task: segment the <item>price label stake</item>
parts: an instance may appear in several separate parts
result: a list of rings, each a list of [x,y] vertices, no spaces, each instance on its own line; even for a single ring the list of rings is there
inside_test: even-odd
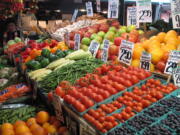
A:
[[[172,16],[173,28],[178,29],[180,28],[180,0],[171,0],[171,12]]]
[[[139,23],[153,22],[152,21],[152,7],[151,0],[136,0],[137,10],[137,18]]]
[[[75,22],[78,14],[78,9],[75,9],[72,17],[71,22]]]
[[[86,2],[86,6],[87,16],[91,16],[92,18],[93,14],[92,2],[88,1],[90,2]]]
[[[119,58],[118,56],[119,61],[125,64],[130,65],[132,60],[132,56],[134,47],[134,43],[124,40],[122,40],[122,41],[119,52]]]
[[[177,68],[178,64],[180,61],[180,51],[171,51],[170,55],[169,56],[168,60],[165,67],[164,73],[167,74],[172,75],[174,69]]]
[[[88,49],[92,54],[94,58],[95,57],[96,57],[100,44],[99,43],[95,41],[91,41],[91,43]]]
[[[119,0],[108,0],[108,18],[110,18],[117,19],[118,18],[119,10]]]
[[[75,34],[74,38],[75,40],[74,50],[79,50],[80,48],[80,37],[81,39],[80,34]]]
[[[97,12],[101,12],[101,4],[100,0],[96,0],[96,6]]]
[[[140,68],[144,69],[148,71],[150,71],[151,61],[151,54],[148,53],[144,51],[142,54],[142,55],[140,59]]]
[[[174,69],[173,76],[174,84],[178,87],[180,87],[180,66],[178,66],[178,67]]]
[[[105,62],[107,62],[108,58],[108,54],[109,46],[109,40],[104,40],[103,45],[104,43],[103,52],[102,50],[101,60]]]

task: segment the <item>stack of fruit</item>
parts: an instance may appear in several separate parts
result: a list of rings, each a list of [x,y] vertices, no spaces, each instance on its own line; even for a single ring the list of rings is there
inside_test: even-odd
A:
[[[60,135],[66,132],[67,132],[67,128],[63,126],[61,126],[61,123],[57,120],[55,116],[49,116],[48,112],[42,111],[38,113],[37,114],[35,118],[29,118],[26,122],[19,120],[14,123],[15,124],[6,123],[2,124],[1,128],[0,126],[0,131],[1,135],[45,135],[59,133]]]

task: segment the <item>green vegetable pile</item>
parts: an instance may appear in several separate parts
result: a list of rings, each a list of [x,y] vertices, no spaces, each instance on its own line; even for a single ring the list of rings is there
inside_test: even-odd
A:
[[[37,111],[35,107],[31,106],[24,106],[19,108],[5,109],[1,109],[0,114],[0,124],[7,123],[5,122],[13,123],[18,120],[26,120],[31,117],[34,117],[35,116]]]
[[[95,70],[94,69],[102,65],[103,63],[100,59],[90,58],[86,59],[79,60],[77,61],[72,64],[67,64],[69,65],[63,66],[63,67],[52,72],[42,79],[42,81],[40,81],[40,87],[46,92],[48,92],[55,89],[60,82],[65,80],[68,81],[73,84],[75,83],[75,81],[81,77],[85,76],[87,73],[91,73]]]

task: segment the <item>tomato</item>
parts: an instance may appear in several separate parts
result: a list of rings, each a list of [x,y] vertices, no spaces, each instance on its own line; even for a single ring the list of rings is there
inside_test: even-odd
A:
[[[78,94],[78,91],[76,90],[72,90],[68,91],[68,94],[76,98],[77,98]]]
[[[144,109],[140,106],[137,106],[135,109],[135,111],[140,112]]]
[[[97,95],[96,93],[91,93],[90,95],[86,95],[88,96],[94,100],[95,100],[95,99]]]
[[[106,116],[106,113],[105,112],[101,112],[100,114],[99,112],[100,117],[102,117]]]
[[[51,101],[53,100],[53,94],[54,93],[50,92],[48,94],[48,100]]]
[[[147,107],[152,103],[150,101],[146,100],[142,100],[141,102],[143,105],[143,107]]]
[[[146,76],[146,77],[150,77],[152,75],[151,72],[146,71],[144,72]]]
[[[113,128],[113,124],[110,122],[104,122],[103,125],[105,129],[109,130]]]
[[[127,87],[129,87],[133,85],[131,82],[132,81],[126,80],[125,80],[123,84]]]
[[[156,99],[158,99],[158,100],[164,97],[164,96],[161,92],[157,91],[156,95]]]
[[[125,108],[125,112],[129,113],[132,112],[132,108],[128,106],[128,107]]]
[[[98,130],[101,130],[103,127],[103,125],[99,122],[98,121],[95,125]]]
[[[100,78],[102,79],[100,79],[102,83],[104,83],[105,84],[106,82],[107,84],[109,79],[107,75],[104,76]]]
[[[101,86],[102,84],[100,80],[95,80],[97,81],[93,84],[99,88],[103,87]]]
[[[119,84],[123,84],[125,81],[125,79],[121,77],[120,78],[119,76],[117,81]]]
[[[118,124],[118,122],[114,121],[113,123],[113,127],[117,126]]]
[[[64,81],[60,82],[59,86],[61,86],[63,88],[68,88],[66,87],[71,86],[71,85],[69,81]]]
[[[59,85],[55,90],[55,93],[62,98],[65,96],[65,91],[63,90],[62,89]]]
[[[153,97],[151,95],[147,95],[142,98],[149,100]]]
[[[95,111],[94,112],[92,115],[95,119],[98,119],[99,117],[99,113]]]
[[[117,84],[119,83],[115,82],[114,81],[113,86],[116,90],[121,91],[125,89],[125,87],[121,84]]]
[[[85,106],[81,103],[80,102],[76,102],[75,107],[78,112],[84,112],[86,110]]]
[[[106,115],[105,120],[109,122],[114,122],[115,120],[116,119],[112,116],[107,116]]]
[[[105,129],[99,130],[103,133],[106,133],[108,131]]]
[[[112,113],[114,111],[110,108],[106,107],[104,111],[109,114],[110,113]]]
[[[120,65],[115,65],[117,66],[113,66],[113,69],[116,71],[120,71],[122,68],[122,66]]]
[[[139,80],[137,76],[133,75],[132,75],[130,80],[131,80],[132,83],[135,84],[139,82]]]
[[[117,101],[121,103],[123,102],[124,98],[123,97],[119,97],[118,99],[117,97]]]
[[[95,74],[101,75],[102,73],[102,71],[100,67],[98,69],[97,67],[94,71]]]
[[[128,120],[131,116],[127,113],[123,111],[124,112],[121,112],[122,117],[124,120]]]
[[[126,104],[127,106],[132,107],[133,105],[132,101],[127,101]]]
[[[64,98],[64,99],[67,103],[72,104],[75,100],[75,98],[69,95],[65,95]]]
[[[84,114],[83,118],[87,120],[88,122],[91,118],[91,116],[90,115],[86,113],[87,114]]]
[[[103,72],[104,74],[108,72],[110,68],[110,66],[106,64],[103,64],[101,67],[102,74]]]
[[[107,106],[104,104],[101,104],[100,107],[102,110],[106,110],[105,109]]]
[[[103,123],[105,121],[105,117],[101,117],[97,120],[99,120],[99,122]]]
[[[87,87],[90,89],[92,89],[96,87],[92,84]]]
[[[151,98],[150,101],[154,103],[155,102],[157,102],[157,99],[155,98]]]
[[[157,86],[161,85],[161,81],[159,80],[155,80],[154,84]]]
[[[118,101],[114,101],[113,104],[115,107],[120,108],[122,107],[122,103],[121,105]]]
[[[133,99],[139,102],[143,99],[139,96],[134,95]]]
[[[86,108],[92,107],[94,104],[94,102],[92,100],[88,99],[83,102],[85,104]]]
[[[138,77],[137,75],[138,79],[143,80],[146,78],[145,74],[144,74],[141,72],[139,72]]]
[[[110,97],[110,93],[108,91],[105,91],[101,94],[105,100],[107,98]]]
[[[102,112],[104,111],[100,108],[99,108],[95,111],[99,113]]]
[[[100,95],[96,95],[94,100],[97,102],[100,102],[104,100],[102,96]]]

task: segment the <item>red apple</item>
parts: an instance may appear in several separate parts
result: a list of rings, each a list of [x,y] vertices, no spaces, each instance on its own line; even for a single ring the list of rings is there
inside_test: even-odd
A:
[[[120,26],[120,23],[117,21],[113,21],[115,22],[112,22],[111,26],[113,26],[117,28],[117,30]]]
[[[106,24],[102,24],[99,29],[99,31],[102,31],[107,32],[109,30],[109,26]]]
[[[75,43],[75,41],[71,40],[69,40],[69,47],[70,49],[74,49]]]
[[[115,55],[111,55],[110,57],[109,55],[109,60],[115,61],[117,58],[117,56]]]
[[[122,34],[121,35],[121,36],[123,39],[128,40],[129,38],[129,33],[124,33]]]
[[[120,46],[121,45],[121,41],[124,39],[121,37],[117,37],[114,39],[114,43],[116,46]]]
[[[118,55],[119,49],[119,47],[115,45],[110,45],[109,50],[109,55]]]
[[[135,43],[137,42],[138,38],[136,35],[130,35],[128,41]]]
[[[69,35],[69,39],[72,40],[74,39],[75,32],[71,32]]]
[[[165,62],[161,61],[159,61],[156,65],[155,67],[157,67],[155,68],[162,72],[164,71],[166,64]]]
[[[84,34],[84,37],[86,37],[90,38],[92,34],[93,33],[87,32]]]

